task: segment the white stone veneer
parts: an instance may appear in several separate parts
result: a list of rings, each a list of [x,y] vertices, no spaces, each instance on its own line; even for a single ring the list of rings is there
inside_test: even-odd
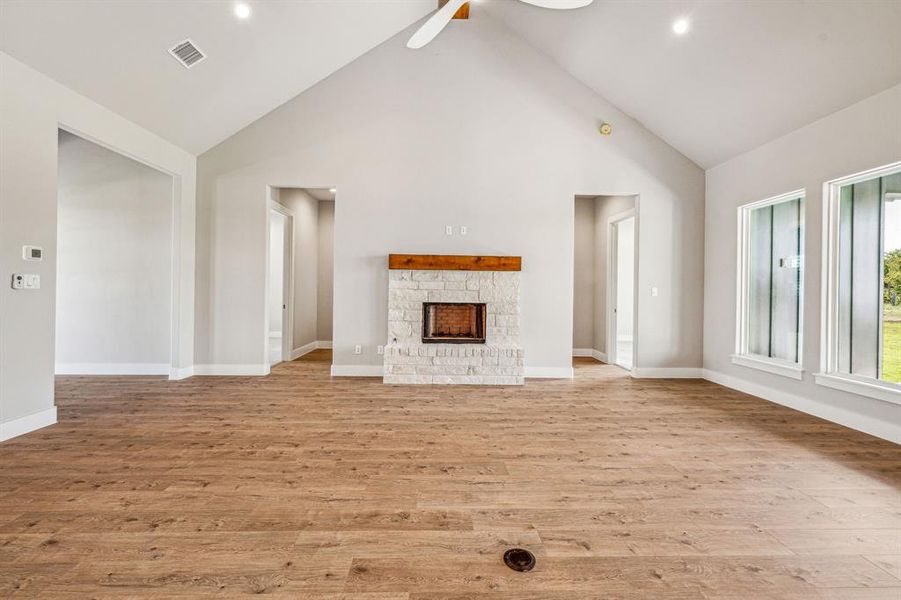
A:
[[[502,271],[408,270],[389,270],[388,339],[384,355],[384,382],[391,384],[468,384],[523,385],[523,351],[520,345],[520,273]],[[422,344],[422,302],[484,302],[486,306],[486,344]]]

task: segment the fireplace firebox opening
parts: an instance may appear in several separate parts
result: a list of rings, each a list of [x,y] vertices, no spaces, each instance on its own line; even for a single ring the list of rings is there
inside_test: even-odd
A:
[[[486,316],[486,303],[452,303],[424,302],[423,307],[423,320],[422,343],[477,343],[484,344],[486,340],[485,326]]]

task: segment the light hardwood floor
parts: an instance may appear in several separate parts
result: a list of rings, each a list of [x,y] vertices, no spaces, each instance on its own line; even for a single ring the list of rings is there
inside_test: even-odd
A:
[[[901,599],[901,451],[898,446],[702,381],[631,380],[615,368],[580,358],[575,380],[530,380],[524,388],[388,387],[376,379],[329,379],[327,350],[278,367],[266,378],[193,378],[179,383],[150,378],[58,378],[59,424],[0,445],[0,596],[47,598],[232,598],[250,594],[330,600],[397,600],[822,599]],[[502,565],[502,551],[513,546],[527,547],[539,557],[535,571],[519,574]]]

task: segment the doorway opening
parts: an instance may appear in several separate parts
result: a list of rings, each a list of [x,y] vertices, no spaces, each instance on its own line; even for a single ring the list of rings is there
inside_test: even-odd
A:
[[[326,353],[331,363],[333,305],[333,250],[336,189],[326,187],[281,187],[269,186],[268,204],[265,354],[270,365],[296,360],[311,353],[320,361]]]
[[[172,370],[174,290],[174,180],[172,176],[60,128],[58,132],[58,198],[55,333],[55,374],[60,375],[170,375]]]
[[[634,365],[635,348],[634,333],[636,325],[635,294],[637,263],[636,243],[637,237],[636,209],[638,196],[579,195],[575,197],[574,218],[574,250],[573,347],[574,367],[584,367],[598,362],[617,366],[630,372]]]

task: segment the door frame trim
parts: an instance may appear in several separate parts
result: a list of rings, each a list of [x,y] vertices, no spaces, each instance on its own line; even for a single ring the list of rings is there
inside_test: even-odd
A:
[[[637,247],[637,210],[633,208],[612,215],[607,218],[607,253],[606,320],[607,324],[606,329],[606,353],[609,364],[613,364],[625,368],[617,362],[616,333],[616,323],[617,262],[617,240],[618,236],[617,225],[630,218],[635,219],[635,232],[633,236],[633,257],[634,261],[633,270],[633,338],[631,368],[625,370],[632,371],[635,367],[635,340],[637,329],[637,312],[635,308],[637,297],[636,291],[637,287],[638,256]]]
[[[285,217],[283,276],[284,312],[282,323],[282,362],[290,361],[293,350],[294,306],[294,281],[295,247],[294,231],[295,225],[295,215],[292,210],[270,198],[268,202],[266,240],[265,303],[264,336],[265,360],[266,365],[271,365],[269,357],[270,316],[270,280],[269,275],[272,215],[272,211],[279,213]]]

